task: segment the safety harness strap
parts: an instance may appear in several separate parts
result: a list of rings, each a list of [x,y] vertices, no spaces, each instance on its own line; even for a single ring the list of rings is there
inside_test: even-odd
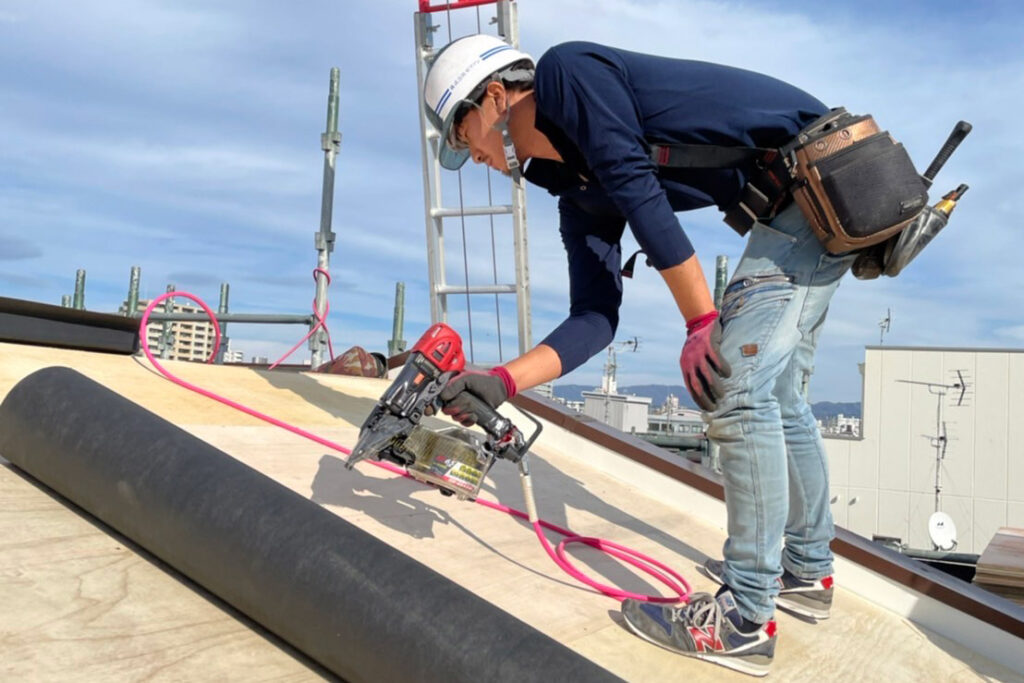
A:
[[[795,149],[806,142],[808,132],[824,129],[849,115],[843,107],[832,109],[801,130],[793,139],[780,148],[769,148],[738,146],[731,147],[706,144],[669,143],[649,142],[650,159],[661,168],[694,168],[717,169],[736,168],[753,162],[754,168],[733,205],[723,208],[725,222],[743,237],[756,222],[770,220],[787,204],[796,181],[793,175],[794,163],[793,154]]]
[[[674,168],[734,168],[759,158],[776,150],[753,147],[727,147],[723,146],[679,143],[681,144],[651,144],[651,158],[659,167]]]
[[[767,220],[773,217],[786,201],[793,181],[782,149],[751,147],[728,147],[715,145],[650,143],[652,161],[662,168],[702,168],[711,169],[734,168],[753,163],[754,169],[733,205],[723,208],[725,222],[743,237],[758,220]]]

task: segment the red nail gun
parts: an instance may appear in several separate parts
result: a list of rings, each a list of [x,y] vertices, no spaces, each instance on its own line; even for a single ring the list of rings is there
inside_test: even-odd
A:
[[[412,348],[408,359],[396,379],[382,396],[362,426],[357,443],[346,463],[348,469],[367,457],[377,460],[387,459],[405,467],[414,478],[437,487],[446,495],[455,495],[462,499],[475,499],[486,475],[497,456],[519,463],[540,433],[540,423],[524,413],[537,427],[528,441],[513,423],[476,396],[469,395],[487,438],[458,427],[435,431],[419,423],[429,408],[436,411],[440,403],[439,394],[452,378],[464,369],[465,359],[459,334],[444,323],[437,323],[428,329]]]

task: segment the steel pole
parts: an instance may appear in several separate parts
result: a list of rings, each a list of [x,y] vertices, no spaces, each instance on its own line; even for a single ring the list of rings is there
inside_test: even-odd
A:
[[[716,258],[716,272],[714,296],[714,304],[716,309],[720,309],[724,295],[728,280],[728,257],[724,255],[718,255]]]
[[[217,363],[222,364],[229,347],[229,339],[227,335],[227,331],[226,322],[222,322],[229,311],[229,283],[223,282],[220,286],[220,294],[218,310],[218,321],[221,331],[221,342],[216,360]]]
[[[402,339],[404,322],[404,302],[405,286],[403,282],[396,283],[394,312],[392,337],[388,343],[388,356],[394,356],[404,351],[406,346],[406,341]]]
[[[139,266],[132,266],[130,272],[130,277],[129,288],[126,307],[126,315],[131,316],[137,311],[138,307],[139,293],[141,274],[141,270]]]
[[[301,324],[307,326],[312,325],[314,320],[312,315],[269,314],[236,314],[217,315],[218,323],[223,324],[228,322],[243,323],[288,324]],[[170,313],[153,311],[149,317],[149,321],[177,321],[188,322],[193,321],[198,322],[209,321],[209,316],[204,312],[191,313],[181,312]],[[143,312],[137,312],[133,317],[141,318]]]
[[[165,359],[169,358],[173,341],[171,330],[172,323],[168,320],[163,322],[159,342],[159,354],[160,358]],[[173,312],[173,297],[167,297],[164,302],[164,311],[169,314]],[[175,291],[175,286],[169,283],[165,291],[169,293]]]
[[[84,309],[85,284],[86,276],[86,272],[83,268],[76,271],[76,276],[74,294],[72,307],[75,309],[82,310]]]
[[[326,128],[321,138],[321,145],[324,152],[323,180],[320,230],[315,235],[315,247],[318,252],[318,269],[325,272],[316,272],[315,310],[318,318],[322,319],[326,314],[328,303],[327,291],[328,283],[325,273],[329,273],[330,254],[333,250],[336,234],[331,230],[332,220],[336,157],[340,148],[341,136],[337,129],[338,115],[340,71],[338,67],[333,67],[330,72],[330,84]],[[322,327],[310,338],[311,364],[313,370],[323,362],[323,351],[326,344],[326,332]]]

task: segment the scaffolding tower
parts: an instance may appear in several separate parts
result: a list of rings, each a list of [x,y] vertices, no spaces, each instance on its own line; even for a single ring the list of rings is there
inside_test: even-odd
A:
[[[508,204],[494,203],[491,169],[486,170],[487,200],[485,204],[467,206],[464,200],[463,171],[446,172],[439,163],[440,134],[428,120],[422,106],[419,106],[422,144],[423,178],[431,322],[449,322],[449,304],[452,297],[465,297],[467,327],[463,332],[468,341],[468,360],[475,362],[471,295],[494,295],[498,359],[488,358],[481,362],[503,362],[500,295],[515,295],[518,341],[518,355],[532,347],[525,197],[524,185],[509,180],[510,195]],[[496,28],[497,36],[518,49],[518,9],[514,0],[457,0],[441,5],[431,5],[430,0],[419,0],[419,10],[414,14],[418,94],[418,103],[424,102],[424,81],[430,62],[439,50],[457,37],[452,34],[452,11],[474,8],[476,12],[476,32],[484,32],[480,15],[481,7],[493,7],[495,15],[486,26]],[[491,231],[491,261],[492,283],[470,283],[469,255],[466,244],[466,217],[488,217]],[[494,216],[511,215],[514,283],[498,282],[498,254],[506,255],[507,251],[496,247]],[[446,268],[445,233],[446,221],[457,221],[462,231],[462,262],[465,273],[462,284],[449,281]],[[443,178],[456,181],[458,188],[458,206],[444,204]],[[436,33],[446,34],[447,41],[436,41]],[[500,176],[499,188],[505,183],[504,177]],[[474,263],[480,254],[473,254]]]

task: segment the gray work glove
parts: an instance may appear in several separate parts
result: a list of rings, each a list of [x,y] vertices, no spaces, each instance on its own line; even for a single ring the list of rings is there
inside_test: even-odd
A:
[[[439,395],[443,407],[442,411],[464,426],[470,427],[479,422],[481,416],[476,413],[467,393],[472,394],[492,409],[496,409],[499,405],[516,394],[515,384],[508,372],[503,366],[497,366],[486,373],[464,372],[452,379]]]

